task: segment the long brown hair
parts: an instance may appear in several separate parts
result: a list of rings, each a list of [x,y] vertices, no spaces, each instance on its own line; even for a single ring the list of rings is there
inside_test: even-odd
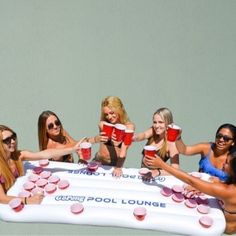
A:
[[[48,140],[48,136],[47,131],[46,122],[49,116],[55,116],[60,123],[61,125],[60,135],[65,139],[64,134],[64,130],[61,122],[59,118],[54,112],[47,110],[48,111],[43,111],[40,115],[38,119],[38,135],[39,149],[42,150],[43,150],[47,149]]]
[[[4,183],[2,183],[3,187],[5,192],[13,185],[15,181],[15,177],[8,165],[6,159],[7,159],[5,150],[3,144],[3,139],[2,132],[5,131],[9,131],[13,134],[15,133],[13,130],[8,127],[4,125],[0,125],[0,176],[2,176],[4,180]],[[17,139],[16,142],[16,148],[14,152],[11,155],[10,159],[13,161],[14,161],[15,165],[20,176],[24,175],[24,171],[22,161],[18,159],[20,154],[19,151],[17,149]]]

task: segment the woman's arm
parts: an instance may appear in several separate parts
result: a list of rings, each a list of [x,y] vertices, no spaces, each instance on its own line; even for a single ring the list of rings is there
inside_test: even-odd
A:
[[[126,158],[128,149],[129,148],[129,144],[128,146],[123,143],[125,142],[122,142],[118,157],[116,166],[115,167],[113,171],[113,175],[117,177],[120,177],[122,174],[122,168]],[[126,125],[126,129],[128,129],[135,130],[135,126],[134,123],[130,122],[126,124],[124,125]]]
[[[124,156],[124,159],[127,155],[127,151],[129,147],[129,144],[128,146],[123,143],[122,143],[119,157],[123,158]],[[130,129],[135,131],[135,126],[132,122],[128,122],[130,123],[126,124],[126,129]]]
[[[198,154],[205,155],[209,152],[210,144],[211,143],[201,143],[189,146],[185,145],[185,144],[180,136],[176,141],[175,143],[177,148],[178,152],[184,155],[194,155]]]
[[[103,128],[103,125],[104,121],[100,121],[98,125],[99,130],[99,134],[93,137],[90,137],[86,138],[86,141],[91,143],[92,144],[103,142],[107,142],[108,141],[108,137],[106,135],[105,137],[105,132],[102,132]]]
[[[79,147],[82,141],[83,142],[85,138],[83,138],[72,147],[61,148],[51,149],[47,149],[39,152],[23,151],[20,152],[20,159],[23,160],[37,160],[54,158],[56,160],[57,156],[58,158],[60,157],[69,154],[73,153],[74,151],[78,151],[80,147]]]
[[[167,142],[169,152],[170,158],[170,162],[171,166],[173,166],[175,168],[179,168],[179,153],[176,147],[176,144],[173,142]]]
[[[5,193],[3,188],[1,184],[0,185],[0,203],[3,204],[8,204],[12,199],[17,198],[21,198],[22,202],[22,203],[27,204],[40,204],[43,199],[44,195],[42,194],[37,194],[31,197],[27,198],[14,196],[9,196],[5,194],[7,193]]]
[[[149,157],[145,157],[144,162],[147,166],[154,167],[154,168],[157,166],[163,169],[172,175],[195,188],[204,193],[218,198],[222,200],[224,200],[232,195],[232,191],[228,191],[230,186],[221,182],[217,183],[210,183],[208,182],[192,176],[179,169],[174,168],[163,161],[160,157],[156,155],[156,158]]]
[[[135,142],[139,142],[149,138],[153,135],[153,131],[152,128],[150,128],[145,131],[138,134],[135,134],[134,136],[134,140]]]

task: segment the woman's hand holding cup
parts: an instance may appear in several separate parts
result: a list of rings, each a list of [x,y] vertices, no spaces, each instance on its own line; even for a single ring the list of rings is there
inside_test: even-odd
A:
[[[108,142],[109,138],[106,134],[106,133],[102,131],[101,133],[100,131],[99,142],[103,142],[104,143]]]
[[[161,158],[157,155],[155,153],[155,156],[145,155],[145,156],[143,160],[144,164],[149,167],[154,168],[160,168],[161,161],[162,162],[163,162]]]
[[[167,132],[167,141],[171,142],[175,142],[181,135],[181,130],[182,132],[181,128],[173,123],[173,124],[168,125]]]

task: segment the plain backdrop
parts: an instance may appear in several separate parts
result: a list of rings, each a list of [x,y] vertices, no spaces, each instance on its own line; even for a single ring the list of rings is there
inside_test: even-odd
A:
[[[232,0],[0,0],[0,123],[12,127],[18,133],[19,149],[38,150],[37,129],[37,120],[40,113],[45,110],[51,110],[57,113],[67,131],[76,139],[97,134],[100,115],[100,105],[103,98],[109,95],[121,97],[130,118],[136,125],[136,132],[140,132],[151,126],[153,113],[160,107],[168,107],[173,113],[175,123],[182,127],[184,141],[189,144],[205,141],[214,141],[216,129],[223,123],[235,123],[236,113],[235,107],[236,43],[236,1]],[[108,227],[50,224],[8,223],[0,221],[0,234],[59,235],[69,234],[104,235],[157,235],[159,232]],[[141,152],[145,142],[132,144],[129,150],[125,167],[140,167]],[[199,156],[189,157],[181,156],[181,168],[186,171],[198,170]],[[98,148],[97,144],[93,146],[93,155]]]

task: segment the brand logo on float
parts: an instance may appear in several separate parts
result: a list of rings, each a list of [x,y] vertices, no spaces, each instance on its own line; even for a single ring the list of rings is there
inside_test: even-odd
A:
[[[107,204],[108,203],[113,204],[130,205],[149,206],[157,207],[166,208],[166,203],[161,202],[157,202],[145,200],[129,199],[110,198],[106,198],[89,196],[83,196],[65,195],[57,195],[59,196],[55,196],[55,200],[58,201],[76,201],[81,203],[84,202],[88,202],[103,203]]]

